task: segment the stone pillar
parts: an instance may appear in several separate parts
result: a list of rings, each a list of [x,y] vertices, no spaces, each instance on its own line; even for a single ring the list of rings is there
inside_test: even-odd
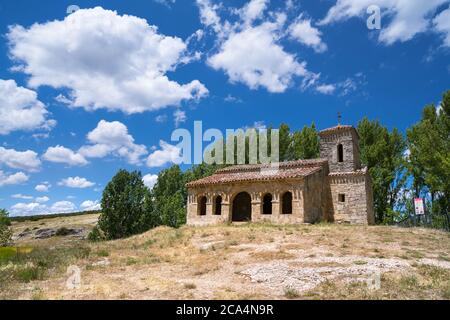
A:
[[[277,191],[273,193],[272,204],[272,214],[275,218],[277,220],[281,214],[280,194],[280,193],[281,192]]]
[[[209,194],[210,195],[205,195],[207,196],[206,213],[207,216],[212,216],[213,214],[213,196]]]
[[[295,217],[296,215],[296,220],[304,221],[303,212],[302,197],[302,193],[301,189],[295,189],[291,191],[293,196],[292,207],[293,212],[292,212]]]
[[[222,202],[222,209],[223,221],[226,222],[231,222],[232,220],[232,204],[230,203],[231,197],[231,195],[227,193],[223,195]]]
[[[255,192],[251,194],[252,200],[252,221],[259,221],[261,218],[261,208],[262,204],[261,199],[261,195],[259,192]]]

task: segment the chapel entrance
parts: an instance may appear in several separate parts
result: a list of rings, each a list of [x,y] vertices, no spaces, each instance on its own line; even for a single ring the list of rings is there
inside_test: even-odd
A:
[[[251,197],[248,193],[244,192],[242,192],[237,195],[236,196],[233,201],[232,212],[232,221],[235,222],[240,222],[251,221]]]

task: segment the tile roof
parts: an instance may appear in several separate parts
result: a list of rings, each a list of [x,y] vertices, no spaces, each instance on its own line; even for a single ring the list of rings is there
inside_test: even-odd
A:
[[[324,136],[332,134],[339,132],[347,131],[352,129],[356,131],[356,130],[353,126],[349,125],[339,125],[334,127],[325,129],[319,132],[320,137],[321,136]]]
[[[188,183],[187,187],[203,186],[207,185],[232,183],[236,182],[259,181],[271,181],[295,178],[303,178],[321,170],[327,163],[327,160],[321,159],[315,160],[303,160],[279,163],[279,170],[274,171],[270,165],[240,165],[228,167],[217,171],[214,175],[195,181]]]

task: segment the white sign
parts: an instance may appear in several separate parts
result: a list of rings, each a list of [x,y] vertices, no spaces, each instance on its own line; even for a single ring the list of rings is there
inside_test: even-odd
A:
[[[425,213],[424,207],[424,203],[422,198],[415,198],[414,201],[415,207],[415,211],[416,215],[424,215]]]

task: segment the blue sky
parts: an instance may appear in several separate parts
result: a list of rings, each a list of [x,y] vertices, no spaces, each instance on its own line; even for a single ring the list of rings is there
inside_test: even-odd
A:
[[[119,168],[141,170],[149,186],[155,182],[155,174],[178,159],[179,151],[170,139],[172,131],[178,127],[192,130],[194,121],[201,120],[204,128],[236,128],[287,123],[295,130],[313,122],[321,129],[336,125],[338,111],[343,113],[343,123],[356,125],[363,116],[379,120],[390,128],[396,127],[403,131],[418,120],[423,106],[429,103],[438,104],[443,92],[450,88],[450,0],[418,1],[382,0],[274,1],[264,0],[242,1],[185,0],[149,1],[73,1],[53,0],[43,1],[1,0],[0,5],[0,171],[0,205],[16,215],[74,211],[98,207],[102,189]],[[378,4],[382,14],[380,30],[369,30],[366,25],[368,5]],[[76,5],[81,9],[68,15],[69,5]]]

